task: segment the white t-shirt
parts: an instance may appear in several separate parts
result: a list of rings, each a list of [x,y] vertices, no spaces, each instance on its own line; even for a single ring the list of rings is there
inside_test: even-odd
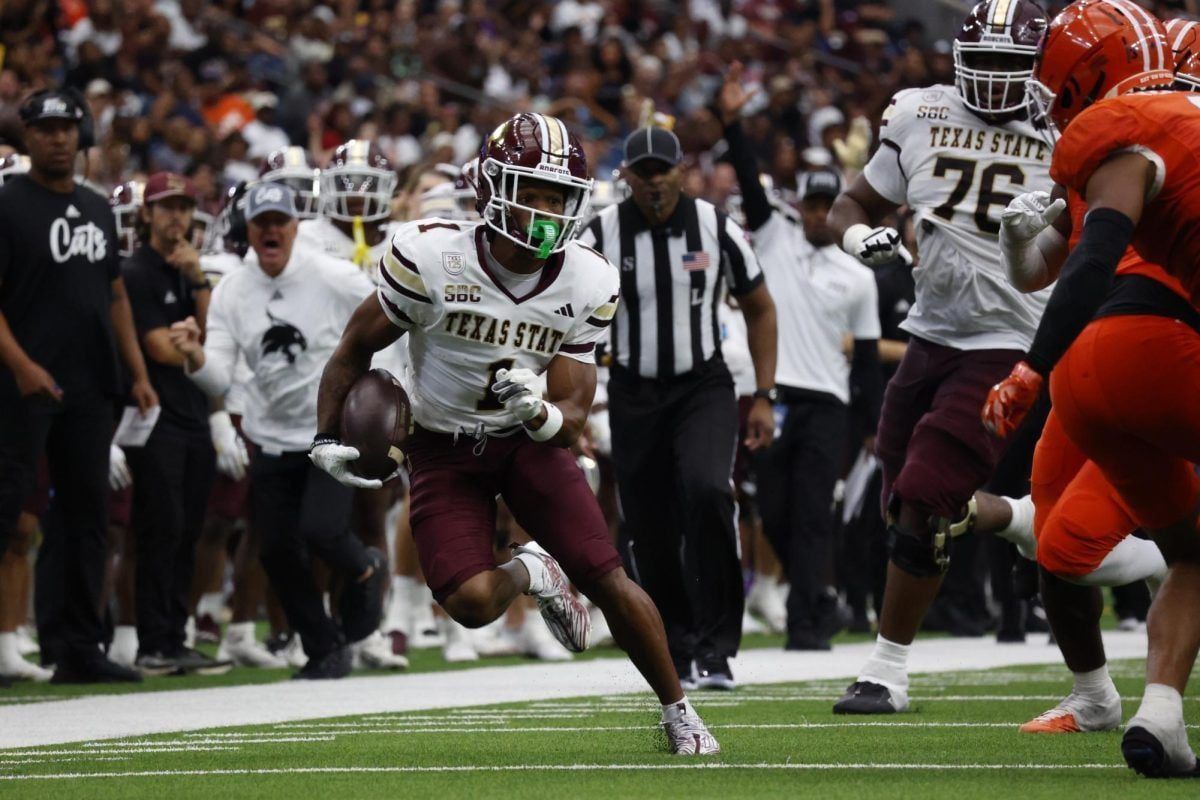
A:
[[[307,450],[317,431],[316,401],[321,374],[353,311],[375,290],[369,279],[352,264],[297,247],[284,271],[273,279],[255,265],[228,273],[218,284],[209,306],[204,366],[190,377],[211,396],[222,396],[230,387],[239,355],[243,355],[251,371],[242,423],[245,436],[269,454]]]
[[[850,366],[843,349],[846,334],[857,340],[879,339],[881,332],[878,311],[877,288],[873,272],[835,245],[816,248],[806,239],[801,225],[776,210],[751,236],[766,278],[767,286],[777,306],[778,337],[776,385],[831,394],[843,403],[850,403]]]
[[[482,224],[433,219],[407,223],[395,234],[381,264],[378,298],[391,321],[407,331],[409,365],[401,378],[417,422],[426,429],[449,433],[515,429],[519,422],[489,391],[498,369],[527,368],[541,375],[554,357],[560,354],[587,363],[594,363],[594,348],[606,335],[618,302],[619,278],[616,269],[596,252],[573,241],[560,253],[546,260],[538,286],[522,298],[515,298],[488,266],[486,229]]]
[[[939,85],[923,89],[908,89],[895,94],[881,121],[881,146],[864,169],[864,177],[879,194],[893,203],[910,205],[915,213],[920,262],[914,273],[916,301],[902,328],[931,342],[961,349],[1028,349],[1051,290],[1024,295],[1009,284],[1001,258],[998,239],[1000,213],[1015,195],[1035,190],[1050,191],[1053,185],[1048,173],[1052,150],[1025,120],[990,126],[964,106],[955,87]]]

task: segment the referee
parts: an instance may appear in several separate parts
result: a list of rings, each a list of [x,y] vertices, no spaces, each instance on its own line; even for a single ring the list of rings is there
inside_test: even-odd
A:
[[[834,487],[842,471],[849,428],[852,374],[872,434],[881,399],[881,373],[878,354],[880,332],[875,279],[872,271],[839,249],[825,217],[842,187],[838,174],[824,169],[807,173],[801,182],[798,222],[772,206],[760,182],[755,157],[736,117],[750,95],[739,85],[740,66],[733,66],[718,96],[717,108],[725,125],[725,136],[742,194],[746,222],[771,290],[792,311],[782,319],[779,341],[780,361],[777,377],[782,417],[780,437],[759,457],[756,472],[764,529],[784,567],[789,581],[787,649],[830,650],[830,637],[837,629],[837,594],[834,585],[834,520],[832,508]],[[847,336],[854,341],[853,362],[848,365],[843,347]]]
[[[653,127],[636,130],[625,140],[622,172],[632,191],[632,197],[599,213],[579,239],[603,253],[620,270],[621,300],[611,336],[613,363],[608,387],[613,451],[632,572],[654,600],[663,617],[676,670],[688,687],[734,688],[728,661],[740,644],[744,600],[731,475],[738,423],[732,376],[721,357],[716,309],[726,280],[744,312],[758,388],[748,422],[748,446],[754,449],[770,444],[774,433],[773,401],[776,346],[775,309],[757,261],[740,227],[708,202],[682,195],[681,144],[671,131]]]

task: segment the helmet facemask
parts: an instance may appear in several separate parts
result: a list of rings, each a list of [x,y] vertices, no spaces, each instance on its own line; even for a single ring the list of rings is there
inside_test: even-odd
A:
[[[561,252],[578,233],[587,212],[592,180],[572,176],[567,169],[541,163],[533,168],[506,164],[489,157],[483,164],[479,177],[487,186],[487,203],[481,211],[486,225],[520,246],[536,252],[540,259]],[[564,190],[563,214],[556,214],[516,202],[522,186],[532,181],[557,185]],[[529,214],[529,223],[521,230],[512,212],[516,209]]]
[[[1026,84],[1032,77],[1037,47],[1014,44],[1008,35],[984,35],[980,42],[965,42],[956,40],[953,44],[953,54],[957,87],[964,104],[975,113],[991,116],[1002,116],[1023,112],[1026,107]]]
[[[313,219],[318,216],[320,208],[320,191],[319,170],[310,168],[292,168],[287,167],[264,173],[260,180],[264,182],[281,183],[291,188],[295,194],[297,218],[302,219]]]
[[[391,216],[391,200],[396,188],[397,176],[394,171],[365,166],[330,167],[320,173],[319,198],[321,213],[325,216],[339,221],[351,222],[357,217],[366,222],[384,220]]]

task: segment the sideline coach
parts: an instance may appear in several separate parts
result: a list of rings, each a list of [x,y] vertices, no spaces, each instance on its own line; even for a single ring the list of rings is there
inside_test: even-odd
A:
[[[731,474],[738,428],[734,383],[721,355],[716,309],[726,280],[744,312],[758,389],[748,424],[750,448],[769,445],[774,433],[773,411],[776,334],[775,309],[756,259],[740,227],[709,202],[682,194],[681,147],[674,133],[652,126],[635,131],[625,140],[622,170],[633,196],[599,213],[579,238],[619,267],[621,300],[611,336],[613,362],[609,388],[613,451],[632,572],[655,601],[663,617],[676,670],[687,686],[734,688],[728,660],[739,648],[744,601]]]

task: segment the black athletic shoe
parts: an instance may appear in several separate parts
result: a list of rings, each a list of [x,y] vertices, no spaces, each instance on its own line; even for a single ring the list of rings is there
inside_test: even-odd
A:
[[[785,650],[794,651],[830,651],[832,648],[830,639],[812,631],[804,631],[789,634],[785,646]]]
[[[342,646],[319,658],[310,658],[306,665],[291,677],[297,680],[324,680],[345,678],[351,672],[353,660],[352,652],[348,646]]]
[[[138,671],[124,667],[104,657],[97,651],[94,657],[90,656],[80,659],[65,658],[60,661],[49,683],[55,684],[86,684],[127,682],[134,683],[142,681],[142,676]]]
[[[233,668],[233,662],[229,660],[219,660],[212,658],[197,650],[185,647],[169,655],[175,661],[180,671],[185,672],[193,672],[200,675],[219,675],[228,673]]]
[[[859,681],[850,685],[844,695],[833,707],[833,714],[861,714],[865,715],[882,714],[890,714],[907,709],[907,697],[893,698],[891,691],[882,685],[867,681]],[[901,705],[896,704],[899,698]]]
[[[719,656],[710,656],[696,660],[696,685],[698,689],[732,690],[737,687],[727,658]]]
[[[151,652],[147,653],[140,653],[133,664],[142,675],[157,677],[175,674],[183,674],[184,670],[173,656],[159,652]]]
[[[696,669],[694,660],[691,656],[685,657],[672,655],[672,658],[675,669],[680,681],[683,691],[691,691],[697,689],[696,678]]]
[[[365,549],[375,572],[364,581],[347,580],[344,583],[339,606],[342,630],[347,642],[357,642],[365,638],[378,628],[382,619],[384,596],[390,580],[387,557],[376,548],[369,547]]]

